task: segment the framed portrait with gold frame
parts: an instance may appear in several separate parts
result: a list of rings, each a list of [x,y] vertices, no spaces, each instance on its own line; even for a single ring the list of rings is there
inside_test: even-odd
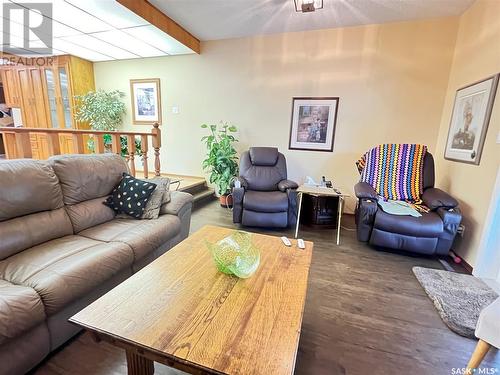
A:
[[[154,79],[134,79],[130,80],[131,99],[133,124],[144,125],[151,125],[155,123],[161,124],[161,104],[160,81],[159,77]]]

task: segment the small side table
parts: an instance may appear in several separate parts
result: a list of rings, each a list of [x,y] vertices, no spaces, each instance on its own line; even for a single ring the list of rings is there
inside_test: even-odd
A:
[[[338,197],[339,201],[338,206],[337,219],[337,223],[336,244],[339,245],[340,243],[341,219],[342,213],[343,211],[344,199],[350,195],[341,192],[337,192],[332,188],[310,186],[302,185],[297,188],[297,193],[299,200],[296,228],[295,231],[295,238],[297,238],[299,229],[302,203],[303,194],[307,194],[315,196],[321,196]]]

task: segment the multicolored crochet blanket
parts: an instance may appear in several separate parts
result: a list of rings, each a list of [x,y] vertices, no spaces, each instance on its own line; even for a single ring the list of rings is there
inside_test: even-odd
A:
[[[366,182],[372,186],[379,195],[386,199],[407,201],[416,205],[420,205],[419,210],[426,211],[425,206],[421,206],[421,196],[423,192],[423,162],[427,147],[423,145],[413,144],[383,144],[373,148],[363,155],[356,163],[358,170],[361,175],[361,181]]]

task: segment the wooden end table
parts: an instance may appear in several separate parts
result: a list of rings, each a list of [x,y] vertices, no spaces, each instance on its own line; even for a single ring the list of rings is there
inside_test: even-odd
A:
[[[304,251],[298,248],[296,242],[292,240],[292,247],[285,247],[279,237],[256,234],[252,234],[252,242],[261,250],[261,263],[256,273],[246,280],[223,274],[217,270],[204,241],[215,242],[229,235],[233,230],[211,226],[205,226],[169,251],[72,317],[70,321],[90,331],[96,337],[126,350],[128,374],[154,374],[154,361],[194,374],[236,374],[293,375],[298,346],[313,246],[312,242],[307,242]]]
[[[337,223],[336,244],[339,246],[340,242],[341,220],[345,198],[350,196],[347,194],[345,194],[338,190],[331,188],[311,186],[306,185],[302,185],[297,188],[297,193],[299,200],[296,228],[295,229],[295,238],[297,238],[299,229],[302,203],[302,199],[304,194],[315,196],[320,196],[337,197],[339,201],[338,203],[337,216]]]

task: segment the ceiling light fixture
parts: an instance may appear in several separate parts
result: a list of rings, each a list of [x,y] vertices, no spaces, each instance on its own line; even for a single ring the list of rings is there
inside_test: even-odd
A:
[[[323,7],[323,0],[294,0],[295,8],[296,12],[300,12],[304,13],[313,12],[318,9],[322,9]]]

